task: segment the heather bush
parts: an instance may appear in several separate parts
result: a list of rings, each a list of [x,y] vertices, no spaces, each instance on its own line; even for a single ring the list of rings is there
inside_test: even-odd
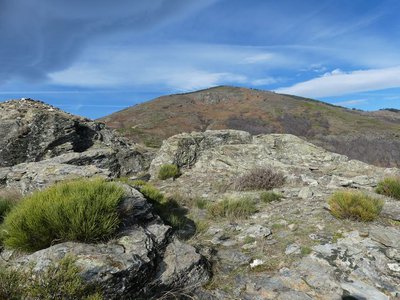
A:
[[[159,170],[158,177],[161,180],[165,180],[171,178],[175,178],[179,176],[180,174],[180,172],[178,166],[173,164],[165,164],[161,166]]]
[[[99,179],[91,180],[82,179],[74,181],[59,183],[45,190],[36,192],[20,201],[5,218],[2,228],[5,247],[27,251],[36,251],[64,241],[95,242],[106,240],[114,234],[120,223],[118,212],[118,206],[124,195],[123,189],[115,184]]]
[[[271,167],[261,167],[250,170],[247,174],[239,177],[234,184],[235,189],[240,191],[257,190],[269,190],[274,188],[281,187],[285,182],[285,178],[283,173],[274,171]]]
[[[365,222],[372,221],[378,217],[382,209],[384,204],[383,200],[371,197],[362,192],[358,191],[352,191],[348,190],[346,191],[338,191],[334,193],[328,201],[332,215],[338,218],[343,219],[348,219],[361,221]]]
[[[386,178],[378,183],[376,190],[377,193],[381,194],[400,200],[400,177],[388,177],[390,178]]]

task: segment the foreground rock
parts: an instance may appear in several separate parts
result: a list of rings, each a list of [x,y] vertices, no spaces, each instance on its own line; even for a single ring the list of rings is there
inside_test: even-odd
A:
[[[147,160],[145,156],[135,149],[125,141],[115,135],[113,131],[107,128],[103,124],[94,122],[88,119],[71,115],[49,105],[37,101],[21,99],[0,103],[0,167],[9,167],[23,163],[35,162],[57,157],[61,155],[79,153],[70,159],[69,165],[92,165],[109,170],[113,175],[123,175],[136,173],[146,168]],[[93,153],[87,151],[98,151],[98,156],[93,156]],[[65,161],[66,157],[61,159]]]
[[[0,259],[0,264],[15,268],[34,266],[34,271],[41,272],[52,263],[56,263],[66,255],[71,255],[76,258],[76,264],[82,269],[81,274],[85,281],[99,286],[106,299],[147,299],[161,296],[172,291],[184,290],[188,293],[208,281],[210,276],[207,261],[191,246],[173,238],[171,228],[163,223],[158,216],[154,214],[151,206],[139,192],[132,188],[124,185],[127,195],[120,207],[120,213],[123,218],[123,223],[116,238],[106,243],[98,244],[88,244],[71,242],[61,243],[28,255],[23,255],[9,251],[3,252]]]
[[[345,156],[329,152],[292,135],[275,134],[254,136],[234,143],[222,142],[206,148],[186,147],[188,139],[199,137],[198,133],[176,135],[166,141],[151,166],[154,183],[171,195],[178,193],[184,198],[197,199],[201,197],[211,202],[216,202],[224,198],[252,198],[257,204],[258,212],[247,218],[224,219],[207,217],[205,209],[192,208],[191,214],[200,221],[208,222],[209,228],[192,243],[213,247],[216,254],[212,259],[214,263],[214,281],[209,288],[198,290],[198,298],[204,299],[338,299],[349,296],[359,299],[400,299],[400,252],[399,201],[375,194],[374,189],[379,181],[388,176],[400,175],[400,170],[375,167],[359,161],[349,159]],[[326,208],[327,199],[337,189],[356,189],[384,199],[385,205],[380,218],[371,223],[338,220],[332,216]],[[273,191],[283,194],[282,200],[264,204],[260,199],[262,191],[238,192],[234,190],[234,179],[259,166],[268,166],[285,174],[287,184]],[[155,177],[161,164],[179,163],[178,157],[197,157],[192,165],[180,164],[182,175],[174,180],[158,181]],[[225,136],[231,134],[233,139],[247,134],[235,131],[203,132],[203,139],[212,138],[222,133],[225,137],[223,141],[231,140]]]

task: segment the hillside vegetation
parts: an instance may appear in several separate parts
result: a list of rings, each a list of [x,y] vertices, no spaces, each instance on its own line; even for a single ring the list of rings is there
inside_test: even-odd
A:
[[[364,112],[331,105],[318,101],[294,96],[278,94],[272,92],[226,86],[222,86],[190,93],[164,96],[148,102],[128,108],[105,117],[100,120],[121,133],[135,142],[142,143],[151,147],[159,147],[164,139],[181,132],[204,131],[208,129],[235,129],[247,131],[253,134],[278,133],[288,133],[303,137],[310,141],[331,151],[370,163],[383,166],[399,166],[400,154],[397,150],[400,146],[400,120],[398,112],[386,110],[377,112]]]

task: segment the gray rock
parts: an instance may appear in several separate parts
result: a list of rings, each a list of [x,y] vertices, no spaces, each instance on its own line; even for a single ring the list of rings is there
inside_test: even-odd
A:
[[[344,295],[352,296],[357,299],[364,299],[385,300],[389,300],[390,298],[375,288],[362,282],[358,281],[354,281],[352,282],[347,282],[341,283],[341,287],[344,291]]]
[[[107,128],[101,123],[97,123],[85,118],[74,116],[51,106],[38,101],[28,100],[14,100],[0,103],[0,167],[8,167],[23,163],[37,162],[67,154],[82,154],[80,155],[70,155],[59,159],[61,163],[77,165],[94,165],[100,168],[108,169],[114,176],[132,174],[142,171],[148,163],[145,156],[135,149],[124,140],[116,136],[113,131]],[[93,149],[95,153],[87,153]]]
[[[292,244],[288,245],[285,251],[286,256],[287,255],[296,254],[300,254],[301,250],[300,246],[296,244]]]
[[[390,227],[374,226],[372,226],[369,232],[372,239],[386,246],[394,248],[400,250],[400,232],[398,229]]]
[[[194,165],[200,157],[202,152],[208,149],[221,145],[243,144],[251,142],[251,135],[246,132],[234,130],[220,130],[218,131],[195,132],[190,134],[186,133],[179,134],[172,137],[165,141],[162,146],[156,157],[152,162],[150,168],[150,173],[153,177],[157,177],[159,167],[164,164],[175,164],[182,168],[188,168]]]

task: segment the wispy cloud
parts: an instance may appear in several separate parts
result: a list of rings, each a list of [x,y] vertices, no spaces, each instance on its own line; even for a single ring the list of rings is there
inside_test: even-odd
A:
[[[261,47],[246,47],[223,45],[191,44],[166,46],[153,45],[153,51],[147,47],[127,47],[123,49],[105,48],[89,49],[83,55],[81,60],[65,70],[52,73],[49,76],[53,83],[59,85],[79,87],[105,87],[116,88],[154,86],[164,87],[178,91],[185,91],[204,88],[222,84],[230,84],[256,86],[267,86],[277,82],[276,78],[268,75],[268,69],[289,66],[295,63],[292,58],[281,54],[277,55],[271,51],[267,52]],[[162,55],[159,54],[159,47],[163,47]],[[273,61],[267,57],[274,57]]]
[[[334,102],[333,104],[337,105],[346,106],[358,104],[365,103],[368,101],[366,100],[350,100],[346,101]]]
[[[390,68],[363,70],[350,72],[346,73],[342,71],[338,70],[325,74],[321,77],[316,78],[287,87],[276,89],[276,92],[311,97],[325,97],[336,96],[358,92],[400,87],[400,66]]]

